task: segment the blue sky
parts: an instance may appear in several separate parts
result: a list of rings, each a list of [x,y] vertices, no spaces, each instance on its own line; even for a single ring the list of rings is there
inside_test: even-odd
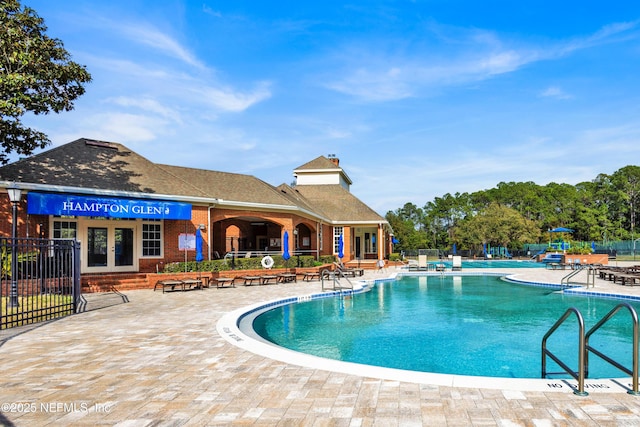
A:
[[[640,2],[544,1],[341,1],[304,2],[111,0],[107,2],[75,0],[22,0],[45,19],[49,36],[61,39],[74,60],[86,66],[94,78],[72,112],[27,118],[25,122],[48,134],[55,146],[83,137],[119,142],[155,162],[253,175],[271,184],[291,183],[293,169],[320,155],[335,154],[353,182],[352,193],[383,215],[410,202],[420,207],[439,196],[492,188],[500,182],[520,181],[578,183],[640,161]]]

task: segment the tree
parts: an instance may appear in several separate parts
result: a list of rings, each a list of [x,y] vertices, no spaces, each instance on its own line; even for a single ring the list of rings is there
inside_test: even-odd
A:
[[[421,209],[411,203],[406,203],[403,208],[398,209],[394,212],[390,211],[385,216],[394,231],[394,237],[398,239],[399,243],[395,247],[396,251],[414,250],[426,247],[426,236],[424,230],[422,229],[423,213]]]
[[[444,248],[451,247],[454,242],[451,238],[451,231],[458,221],[471,214],[472,210],[468,193],[461,194],[457,193],[453,196],[447,192],[443,197],[436,197],[433,202],[429,202],[423,207],[424,215],[423,224],[430,240],[430,247],[435,248]]]
[[[85,93],[84,84],[91,81],[91,77],[86,68],[70,60],[70,56],[60,40],[49,38],[45,33],[47,29],[43,19],[39,17],[33,9],[21,6],[19,0],[3,0],[0,5],[0,137],[2,148],[0,155],[0,164],[7,164],[11,152],[28,156],[37,148],[43,148],[51,142],[44,133],[25,127],[20,119],[27,111],[37,115],[72,110],[74,100]]]
[[[539,230],[533,221],[527,219],[516,210],[493,202],[480,212],[461,221],[455,226],[453,231],[455,239],[462,243],[464,247],[477,251],[485,244],[516,248],[527,242],[536,241],[539,237]]]
[[[637,221],[637,210],[640,203],[640,167],[630,165],[622,168],[617,171],[611,176],[613,185],[617,191],[618,196],[622,206],[620,210],[621,214],[629,215],[625,229],[630,231],[632,240],[635,236],[635,228]]]

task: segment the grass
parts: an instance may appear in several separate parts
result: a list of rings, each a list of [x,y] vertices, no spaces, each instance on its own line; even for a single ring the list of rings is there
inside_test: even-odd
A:
[[[73,313],[73,297],[70,295],[60,295],[44,294],[35,296],[21,297],[18,298],[19,307],[10,307],[9,302],[9,297],[2,297],[0,300],[0,328],[3,329],[41,322],[69,315]]]

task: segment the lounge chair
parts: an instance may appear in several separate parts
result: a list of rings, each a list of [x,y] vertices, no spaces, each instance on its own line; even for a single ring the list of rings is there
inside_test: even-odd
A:
[[[303,281],[308,281],[319,280],[320,278],[320,272],[316,271],[308,271],[310,272],[305,272],[303,276]]]
[[[271,283],[278,283],[278,276],[276,275],[262,275],[261,278],[261,284],[264,285]]]
[[[158,286],[162,287],[162,293],[165,293],[165,288],[169,287],[172,291],[177,290],[174,288],[179,287],[183,292],[185,289],[185,284],[183,281],[175,279],[167,279],[165,280],[158,280],[154,286],[154,293]]]
[[[227,277],[218,277],[211,279],[216,282],[217,286],[217,288],[230,287],[235,287],[235,277],[231,278]]]
[[[407,261],[407,264],[406,264],[409,270],[417,270],[418,268],[418,262],[415,260],[411,259]]]
[[[418,254],[418,269],[421,270],[427,270],[428,268],[428,266],[427,255]]]
[[[347,276],[354,277],[357,275],[361,276],[364,275],[364,269],[361,269],[346,267],[343,263],[339,262],[341,263],[334,262],[334,264],[336,268],[336,270],[346,277]]]
[[[284,283],[293,282],[297,282],[297,275],[294,273],[281,273],[277,275],[277,277],[279,282]]]
[[[246,286],[250,286],[254,284],[262,284],[262,276],[240,276],[242,277],[240,278],[244,280],[244,285]]]

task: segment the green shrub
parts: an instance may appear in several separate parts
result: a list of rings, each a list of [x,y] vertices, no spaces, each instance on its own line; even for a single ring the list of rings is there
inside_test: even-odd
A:
[[[197,263],[194,261],[169,263],[164,266],[163,273],[195,272],[198,271],[207,272],[215,272],[232,270],[232,265],[235,270],[245,270],[262,269],[262,258],[258,257],[250,258],[242,258],[233,259],[229,258],[223,259],[204,261]],[[314,256],[294,256],[285,261],[281,255],[270,255],[274,261],[273,268],[278,268],[315,267],[335,261],[334,256],[325,256],[321,257],[320,261],[315,261]]]

